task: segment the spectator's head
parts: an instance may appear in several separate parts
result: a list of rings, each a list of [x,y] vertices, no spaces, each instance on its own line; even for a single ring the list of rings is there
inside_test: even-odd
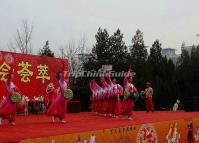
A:
[[[146,87],[151,87],[151,83],[150,82],[146,82]]]

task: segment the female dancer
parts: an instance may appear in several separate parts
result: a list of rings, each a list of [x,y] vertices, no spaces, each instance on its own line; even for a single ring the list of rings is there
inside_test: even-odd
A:
[[[65,100],[64,93],[65,92],[67,88],[67,84],[64,79],[66,74],[65,70],[64,72],[64,68],[65,66],[63,62],[63,68],[62,72],[58,72],[56,76],[56,77],[59,81],[58,80],[60,90],[60,94],[53,100],[51,105],[49,107],[47,111],[47,115],[50,115],[53,123],[55,120],[55,118],[58,118],[60,122],[65,123],[66,121],[64,120],[65,112],[66,114],[67,101]]]
[[[104,108],[105,94],[106,94],[104,90],[97,84],[95,80],[92,80],[90,86],[92,90],[90,91],[94,91],[93,93],[95,94],[93,94],[95,97],[95,102],[94,106],[93,104],[91,105],[95,107],[92,107],[96,110],[95,111],[101,115],[102,115],[106,114],[104,113],[105,109]]]
[[[110,75],[110,71],[107,71],[107,75],[108,81],[113,90],[113,94],[114,93],[112,97],[112,111],[113,117],[118,118],[118,117],[121,113],[121,103],[120,96],[123,95],[123,90],[124,90],[122,86],[118,84],[117,85],[117,81],[115,77],[113,80],[111,80]]]
[[[47,85],[46,90],[45,103],[47,110],[49,108],[52,103],[52,101],[56,98],[57,94],[57,90],[55,88],[53,83],[51,83]]]
[[[136,91],[137,93],[137,90],[133,84],[132,83],[132,72],[130,68],[129,70],[126,76],[125,75],[124,84],[125,90],[128,90],[129,94],[130,92],[130,97],[129,97],[126,99],[124,99],[122,107],[123,107],[123,114],[124,116],[128,116],[128,119],[131,120],[132,120],[132,112],[134,109],[134,103],[133,96]]]
[[[92,111],[97,113],[98,111],[98,101],[99,103],[98,98],[97,92],[98,94],[97,89],[96,85],[95,87],[94,84],[95,80],[94,79],[89,83],[89,87],[92,93],[90,100],[91,102],[91,106],[90,106]]]
[[[104,92],[104,96],[103,105],[102,109],[103,109],[104,116],[108,116],[106,115],[112,116],[112,106],[111,102],[112,104],[112,100],[111,96],[112,98],[112,92],[113,94],[111,86],[107,83],[105,79],[103,74],[100,75],[100,79]]]
[[[11,125],[15,125],[15,121],[16,109],[16,104],[11,101],[11,96],[12,96],[14,92],[19,92],[19,90],[15,85],[13,82],[14,75],[14,71],[12,67],[12,65],[10,71],[11,72],[9,72],[7,81],[5,82],[6,86],[7,92],[6,98],[0,103],[0,126],[2,123],[2,119],[7,119]]]

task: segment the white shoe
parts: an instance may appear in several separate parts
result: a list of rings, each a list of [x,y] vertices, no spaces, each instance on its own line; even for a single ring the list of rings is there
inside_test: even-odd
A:
[[[61,123],[66,123],[66,121],[64,120],[60,120]]]

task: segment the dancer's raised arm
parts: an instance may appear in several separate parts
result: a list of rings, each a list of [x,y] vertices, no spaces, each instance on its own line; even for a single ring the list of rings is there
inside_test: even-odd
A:
[[[100,74],[100,79],[101,83],[104,88],[109,86],[109,85],[106,81],[104,77],[104,74]]]
[[[127,83],[131,81],[129,81],[130,79],[131,77],[132,79],[132,71],[133,70],[129,69],[124,79],[124,85],[125,87]]]
[[[106,74],[108,81],[110,85],[113,85],[113,83],[110,76],[111,76],[110,71],[111,70],[107,70]]]

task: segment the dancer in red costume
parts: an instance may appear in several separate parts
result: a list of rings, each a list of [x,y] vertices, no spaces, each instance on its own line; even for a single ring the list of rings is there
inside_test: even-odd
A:
[[[118,117],[121,113],[122,104],[121,103],[120,96],[124,95],[123,94],[124,89],[123,88],[121,85],[117,84],[117,81],[115,77],[113,80],[111,80],[110,75],[110,71],[107,71],[107,76],[109,84],[112,88],[113,90],[114,95],[112,99],[112,111],[113,117],[118,118]]]
[[[10,71],[11,72],[9,72],[7,81],[5,82],[6,86],[7,92],[6,98],[0,103],[0,126],[2,122],[2,119],[7,119],[11,125],[15,125],[15,121],[16,109],[16,104],[11,101],[11,97],[14,92],[19,92],[19,90],[15,85],[13,82],[14,74],[13,75],[14,69],[13,71],[12,65]]]
[[[103,107],[104,103],[103,103],[104,101],[105,91],[97,84],[95,80],[92,80],[90,84],[90,88],[93,94],[91,95],[93,95],[93,99],[91,104],[93,105],[91,106],[94,110],[95,111],[100,114],[104,114],[104,109]]]
[[[91,97],[90,101],[91,99],[91,110],[94,112],[98,112],[98,101],[99,103],[98,98],[97,92],[98,94],[97,90],[97,86],[94,84],[95,80],[94,79],[89,83],[89,87],[92,93]]]
[[[96,82],[95,80],[93,83],[94,88],[95,86],[97,97],[98,102],[97,106],[97,110],[99,114],[104,115],[105,114],[104,110],[105,112],[104,106],[105,92],[103,89],[103,88],[100,87]]]
[[[96,95],[94,90],[92,86],[92,82],[93,82],[92,80],[89,84],[89,87],[91,91],[91,95],[90,98],[91,106],[90,104],[91,111],[96,112]]]
[[[66,74],[65,70],[64,72],[65,66],[64,62],[63,65],[63,70],[62,72],[58,72],[56,77],[57,77],[59,85],[60,91],[59,95],[55,98],[50,106],[47,111],[47,115],[50,115],[52,118],[52,122],[56,121],[55,120],[55,118],[58,118],[60,122],[65,123],[64,117],[66,112],[67,102],[64,97],[64,92],[65,92],[67,88],[67,84],[64,79],[64,78]]]
[[[134,103],[133,96],[136,91],[137,93],[137,90],[133,84],[132,83],[133,80],[132,75],[132,71],[130,68],[129,70],[126,76],[125,75],[124,84],[125,90],[129,90],[127,91],[131,94],[130,95],[128,98],[124,99],[122,106],[123,110],[123,114],[124,116],[128,116],[128,119],[131,120],[132,120],[132,112],[134,109]]]
[[[113,110],[112,107],[113,109],[112,104],[112,99],[113,95],[112,88],[106,81],[103,74],[100,75],[100,79],[104,92],[104,96],[103,103],[102,107],[104,115],[105,116],[110,115],[111,117],[113,112],[111,111]]]
[[[49,108],[52,103],[52,102],[57,96],[57,90],[55,88],[53,83],[51,83],[47,85],[46,90],[45,102],[47,109]]]

